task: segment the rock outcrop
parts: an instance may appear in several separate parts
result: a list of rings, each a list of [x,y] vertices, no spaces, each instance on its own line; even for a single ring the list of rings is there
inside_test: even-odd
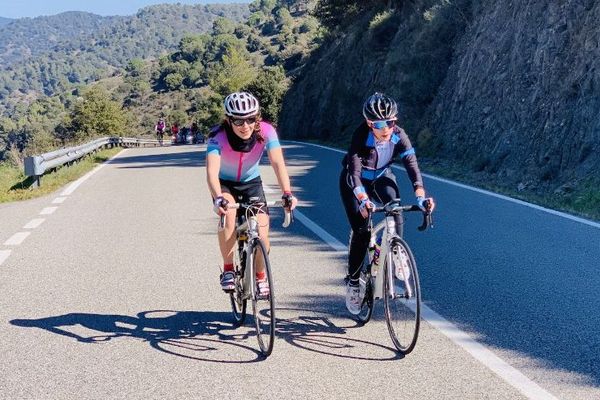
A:
[[[482,1],[428,1],[424,0],[394,11],[365,16],[354,24],[352,30],[328,43],[316,52],[294,83],[285,100],[280,120],[283,137],[315,137],[344,144],[361,117],[360,110],[363,99],[373,91],[383,91],[400,99],[402,122],[421,153],[461,163],[474,171],[488,172],[498,177],[498,181],[516,188],[538,187],[553,191],[567,183],[570,187],[590,179],[600,181],[600,31],[600,2],[594,0]]]

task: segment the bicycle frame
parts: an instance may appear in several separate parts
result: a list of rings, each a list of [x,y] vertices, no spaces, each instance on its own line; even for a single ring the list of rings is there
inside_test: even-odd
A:
[[[382,221],[376,225],[371,234],[373,238],[376,238],[379,232],[383,231],[379,259],[379,268],[376,275],[372,274],[373,284],[373,291],[374,299],[382,299],[384,283],[383,277],[387,275],[390,280],[388,287],[393,291],[392,274],[385,274],[384,268],[388,268],[391,264],[391,254],[389,250],[394,239],[399,237],[396,231],[396,224],[393,215],[386,215],[383,221]]]
[[[255,239],[259,237],[258,228],[258,221],[257,216],[254,215],[246,217],[246,221],[236,228],[238,238],[244,237],[243,242],[242,253],[246,253],[245,261],[245,265],[241,266],[241,260],[239,258],[240,255],[238,251],[234,251],[234,258],[238,258],[234,262],[242,267],[244,271],[244,278],[242,284],[244,295],[242,299],[251,299],[255,291],[255,271],[253,271],[253,264],[252,260],[253,254],[248,253],[249,244]]]
[[[242,253],[246,254],[246,262],[242,267],[240,255],[237,248],[234,252],[234,263],[244,269],[244,278],[242,282],[243,294],[242,300],[252,299],[256,290],[255,271],[247,271],[253,268],[253,254],[248,253],[249,244],[253,241],[259,239],[258,222],[257,214],[246,212],[245,221],[236,227],[236,231],[238,240],[243,240]],[[285,211],[282,227],[287,228],[293,220],[293,216],[292,212]],[[283,207],[283,203],[279,201],[265,203],[265,205],[271,207]],[[227,205],[233,209],[238,209],[241,205],[237,203]],[[224,216],[222,216],[218,227],[223,227],[224,223]],[[245,239],[239,239],[241,237]]]

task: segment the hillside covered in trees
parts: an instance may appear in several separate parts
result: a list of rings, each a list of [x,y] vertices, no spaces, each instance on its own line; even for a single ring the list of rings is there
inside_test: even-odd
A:
[[[0,17],[0,26],[4,26],[4,25],[8,24],[13,21],[12,19],[3,17]]]
[[[145,7],[133,16],[102,17],[94,14],[79,12],[69,12],[56,15],[33,18],[22,18],[0,28],[0,100],[4,103],[30,95],[52,95],[65,91],[74,85],[88,83],[117,74],[134,58],[156,58],[176,48],[183,35],[208,32],[217,18],[225,17],[235,22],[245,20],[249,14],[247,4],[209,5],[163,5]]]
[[[220,119],[223,96],[232,91],[243,89],[253,91],[261,98],[266,118],[277,121],[282,98],[289,84],[287,71],[300,68],[312,48],[317,47],[323,33],[316,19],[310,15],[307,1],[261,0],[244,6],[245,19],[220,17],[210,14],[212,22],[206,31],[186,32],[178,24],[191,18],[181,13],[197,7],[174,5],[162,5],[142,9],[133,20],[145,20],[145,15],[177,15],[174,26],[163,27],[167,22],[148,26],[144,32],[160,32],[163,28],[172,33],[179,29],[181,37],[173,47],[166,40],[161,49],[144,57],[135,57],[138,52],[128,49],[139,40],[123,30],[113,31],[109,48],[114,66],[102,69],[105,75],[88,78],[88,84],[65,83],[66,90],[58,90],[64,85],[46,87],[43,94],[31,89],[12,90],[0,121],[0,157],[18,165],[25,155],[40,152],[61,145],[83,141],[97,135],[150,133],[156,119],[162,115],[170,121],[188,125],[193,119],[205,130]],[[77,48],[68,51],[61,47],[67,57],[73,57],[81,68],[96,68]],[[27,63],[38,72],[48,71],[36,64],[48,54],[41,50],[42,56],[31,57]],[[93,45],[87,53],[103,62],[101,48]],[[64,79],[68,76],[51,70],[53,79]],[[112,113],[102,113],[102,118],[91,111],[111,109]],[[100,31],[120,26],[113,20]],[[119,24],[131,24],[125,17],[118,17]],[[51,65],[67,65],[64,59]],[[216,9],[222,6],[201,6]],[[94,37],[95,43],[102,39]],[[90,14],[83,14],[84,20]]]

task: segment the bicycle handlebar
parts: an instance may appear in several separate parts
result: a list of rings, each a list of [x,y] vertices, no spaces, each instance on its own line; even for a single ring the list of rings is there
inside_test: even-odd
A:
[[[231,209],[248,208],[255,206],[261,206],[265,205],[268,207],[280,207],[284,208],[284,220],[282,226],[283,228],[287,228],[293,221],[293,211],[286,208],[281,200],[274,201],[265,203],[260,202],[256,203],[227,203],[227,209]],[[220,215],[219,229],[223,229],[224,223],[225,215]]]
[[[417,205],[401,205],[399,200],[393,200],[380,207],[376,206],[370,210],[370,215],[373,213],[379,213],[383,212],[387,215],[395,214],[401,212],[413,212],[418,211],[423,213],[423,221],[421,225],[417,228],[420,231],[424,231],[429,227],[433,227],[432,212],[428,210],[424,210]]]

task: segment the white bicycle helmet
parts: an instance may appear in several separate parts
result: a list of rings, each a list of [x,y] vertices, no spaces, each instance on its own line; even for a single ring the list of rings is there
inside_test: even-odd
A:
[[[244,118],[257,115],[259,111],[259,102],[252,94],[245,92],[235,92],[230,94],[225,98],[224,102],[225,114],[230,117],[239,118]]]

